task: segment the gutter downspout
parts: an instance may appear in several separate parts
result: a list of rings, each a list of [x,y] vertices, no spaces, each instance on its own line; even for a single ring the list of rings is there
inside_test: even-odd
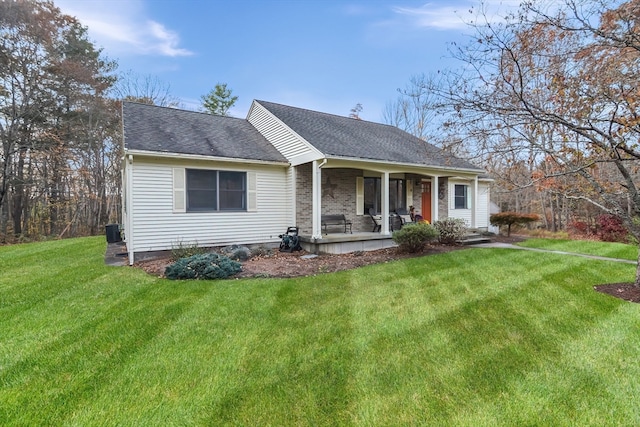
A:
[[[133,183],[133,155],[129,154],[126,161],[127,165],[126,170],[126,212],[127,218],[126,222],[125,237],[126,244],[128,251],[129,264],[133,266],[134,258],[133,219],[133,205],[132,207],[133,199],[132,195],[133,189],[132,187]]]

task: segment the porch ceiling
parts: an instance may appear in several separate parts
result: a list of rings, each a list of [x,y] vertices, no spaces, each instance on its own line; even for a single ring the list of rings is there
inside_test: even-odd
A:
[[[432,167],[422,165],[410,164],[404,164],[388,162],[381,162],[362,159],[327,158],[327,163],[322,166],[323,169],[346,168],[368,170],[382,173],[386,172],[391,173],[411,173],[420,175],[441,176],[450,176],[454,174],[461,177],[472,178],[485,172],[481,170],[468,170],[452,168]]]

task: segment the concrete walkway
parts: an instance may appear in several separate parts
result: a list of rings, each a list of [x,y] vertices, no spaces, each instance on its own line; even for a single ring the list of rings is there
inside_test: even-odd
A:
[[[105,254],[105,264],[113,266],[123,266],[128,265],[128,255],[126,245],[124,242],[116,242],[114,243],[107,243],[107,248]]]
[[[617,262],[631,264],[636,265],[637,261],[622,259],[583,254],[561,251],[550,250],[535,248],[523,247],[507,243],[494,242],[489,243],[477,244],[470,247],[489,248],[496,248],[513,249],[534,251],[551,253],[583,257],[585,258],[599,260]]]

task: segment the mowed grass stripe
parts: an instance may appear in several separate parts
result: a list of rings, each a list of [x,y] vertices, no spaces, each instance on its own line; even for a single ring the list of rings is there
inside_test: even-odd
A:
[[[79,240],[96,260],[89,263],[95,271],[69,285],[56,275],[47,286],[60,289],[44,302],[32,288],[26,315],[15,311],[0,320],[3,330],[16,328],[29,318],[39,331],[29,335],[27,328],[0,339],[4,349],[0,365],[0,422],[7,424],[62,424],[85,425],[117,424],[232,425],[396,425],[400,424],[505,425],[516,419],[522,424],[613,425],[609,419],[639,421],[632,404],[638,367],[623,360],[634,352],[625,348],[629,340],[638,341],[637,324],[628,321],[638,315],[638,307],[592,291],[593,284],[631,280],[634,266],[522,251],[474,249],[378,265],[346,272],[299,279],[234,280],[221,282],[173,282],[156,279],[130,268],[102,267],[103,242]],[[616,418],[608,418],[611,394],[619,392]],[[565,398],[573,386],[582,393]],[[567,371],[574,373],[570,381],[562,375]],[[23,287],[38,286],[29,280]],[[49,337],[41,345],[37,337]]]
[[[473,396],[465,396],[464,400],[451,399],[451,394],[442,392],[452,384],[459,384],[456,388],[467,390],[478,390],[474,382],[485,380],[484,389],[499,388],[500,378],[513,365],[513,372],[519,372],[522,362],[531,363],[532,355],[539,353],[537,357],[544,360],[543,345],[548,339],[548,331],[544,324],[530,331],[528,310],[534,310],[531,317],[538,319],[546,312],[545,307],[550,303],[547,292],[550,287],[555,291],[555,286],[536,280],[512,287],[512,292],[505,292],[498,298],[474,298],[464,305],[440,314],[436,321],[428,322],[406,334],[405,348],[398,348],[398,339],[389,339],[387,347],[380,350],[380,355],[386,355],[387,365],[380,369],[389,373],[389,378],[402,378],[397,372],[389,372],[395,367],[399,371],[406,372],[409,360],[413,362],[419,383],[436,385],[435,389],[431,390],[431,398],[426,400],[432,403],[438,401],[438,396],[446,396],[442,405],[434,408],[434,417],[447,413],[447,405],[452,413],[458,412],[470,402],[474,402]],[[502,272],[509,275],[509,265],[518,265],[510,260],[515,251],[504,251],[506,266]],[[536,306],[522,306],[530,300],[532,295],[544,296]],[[422,366],[436,366],[431,372],[420,378]],[[468,289],[476,285],[478,281],[468,281],[459,288]],[[426,316],[417,316],[421,319],[433,318],[434,309]],[[477,295],[496,294],[478,289]],[[399,401],[411,402],[410,396],[402,396]],[[387,356],[398,353],[398,363]],[[565,268],[556,268],[558,275],[563,276]],[[561,303],[566,296],[563,290],[558,297]],[[408,319],[407,328],[417,323],[412,319]],[[475,252],[464,253],[464,257],[479,255]],[[459,368],[479,366],[464,372]],[[372,357],[373,363],[378,364],[380,357]],[[468,354],[470,359],[460,359],[463,354]],[[459,276],[467,276],[463,267]],[[422,307],[428,306],[428,301],[421,303]],[[554,324],[564,319],[552,319]],[[467,384],[461,384],[461,379],[467,379]],[[407,354],[407,349],[413,349],[414,353]],[[566,313],[566,317],[571,317],[573,313]],[[556,353],[552,347],[548,353]],[[568,337],[564,333],[561,339]],[[502,283],[496,282],[500,288]],[[424,364],[419,362],[422,357]]]
[[[552,239],[528,239],[517,244],[519,246],[582,254],[637,261],[638,257],[638,246],[629,244],[580,240]]]

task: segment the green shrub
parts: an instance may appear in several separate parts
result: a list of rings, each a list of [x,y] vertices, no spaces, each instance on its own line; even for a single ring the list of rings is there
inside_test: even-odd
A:
[[[460,218],[444,218],[444,219],[435,221],[433,225],[436,230],[437,230],[439,242],[445,244],[455,244],[459,240],[463,238],[467,230],[466,222]]]
[[[418,252],[423,249],[426,244],[431,241],[434,240],[437,235],[436,231],[429,223],[417,223],[415,224],[408,224],[402,227],[400,230],[393,232],[392,239],[399,245],[400,249],[410,252]]]
[[[199,254],[177,260],[176,262],[166,267],[165,272],[166,277],[173,280],[180,279],[225,279],[241,271],[241,264],[228,258],[228,257],[214,253],[207,253],[205,254]]]
[[[171,259],[174,261],[184,258],[190,257],[194,255],[203,254],[207,253],[208,251],[206,248],[198,246],[197,242],[190,244],[184,243],[181,241],[176,244],[172,245],[171,254]]]

